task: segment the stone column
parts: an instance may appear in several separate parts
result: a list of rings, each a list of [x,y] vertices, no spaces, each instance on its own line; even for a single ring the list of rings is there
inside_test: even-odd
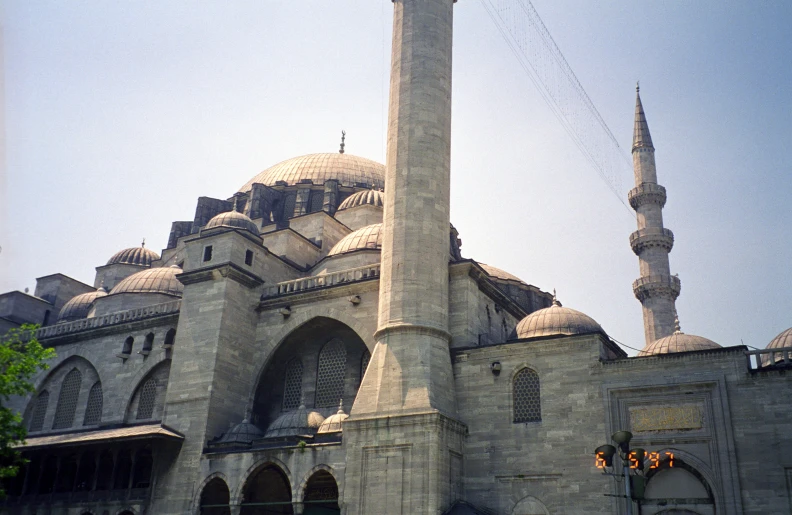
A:
[[[449,350],[448,311],[451,92],[453,0],[394,0],[394,14],[389,119],[378,322],[374,352],[343,432],[347,458],[344,496],[348,514],[439,514],[453,502],[448,471],[451,453],[460,454],[465,427],[455,419],[456,404]]]
[[[642,303],[646,345],[673,333],[675,329],[675,301],[680,292],[681,284],[678,277],[670,275],[669,254],[673,246],[674,238],[672,231],[663,227],[662,209],[666,201],[666,189],[658,184],[655,161],[655,153],[639,94],[637,93],[635,118],[634,137],[632,152],[636,187],[629,192],[628,198],[631,205],[637,214],[638,230],[631,234],[630,243],[633,251],[638,256],[641,277],[632,284],[636,298]]]

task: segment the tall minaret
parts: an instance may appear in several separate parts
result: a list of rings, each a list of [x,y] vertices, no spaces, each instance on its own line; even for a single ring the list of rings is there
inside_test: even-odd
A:
[[[441,513],[461,494],[452,487],[461,483],[463,426],[455,417],[455,393],[449,349],[450,337],[448,324],[449,284],[451,85],[453,0],[394,0],[394,11],[389,116],[378,320],[375,349],[343,431],[346,450],[345,494],[347,515],[370,515],[384,513]]]
[[[632,151],[636,187],[629,192],[628,197],[630,204],[637,213],[638,230],[631,234],[630,241],[632,249],[639,258],[640,271],[641,277],[632,284],[635,297],[642,303],[646,346],[660,338],[673,334],[675,327],[675,301],[680,292],[681,284],[677,277],[671,275],[668,255],[673,246],[674,239],[672,231],[663,227],[662,209],[666,201],[666,189],[658,184],[655,161],[655,152],[637,86],[636,105]]]

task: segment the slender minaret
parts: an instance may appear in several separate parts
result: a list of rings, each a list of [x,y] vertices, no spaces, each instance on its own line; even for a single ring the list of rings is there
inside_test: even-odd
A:
[[[368,413],[392,413],[431,408],[450,414],[456,412],[449,352],[448,311],[448,282],[450,199],[451,75],[453,0],[395,0],[394,11],[390,96],[380,281],[377,344],[357,399],[351,411],[352,416]]]
[[[658,184],[655,161],[655,152],[637,86],[636,105],[632,151],[636,187],[629,192],[628,197],[630,204],[637,214],[637,222],[638,230],[631,234],[630,241],[632,249],[639,258],[640,272],[641,277],[632,284],[635,297],[642,303],[646,346],[660,338],[673,334],[675,327],[675,301],[680,292],[681,284],[677,277],[671,275],[668,255],[673,246],[674,239],[672,231],[663,227],[662,209],[666,201],[666,189]]]
[[[347,515],[402,514],[435,514],[444,512],[460,495],[453,485],[461,484],[463,441],[467,428],[456,419],[455,394],[449,348],[449,280],[451,83],[453,0],[394,0],[394,12],[389,117],[378,320],[373,354],[344,428],[344,444],[347,450],[344,495]]]

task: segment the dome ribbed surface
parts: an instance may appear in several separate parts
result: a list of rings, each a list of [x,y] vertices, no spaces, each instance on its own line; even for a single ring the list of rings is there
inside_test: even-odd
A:
[[[792,328],[789,328],[778,335],[767,345],[766,349],[778,349],[788,347],[792,347]],[[769,365],[771,361],[771,357],[767,355],[762,357],[763,366]],[[779,362],[783,361],[783,357],[782,353],[775,354],[775,362]],[[792,352],[790,352],[790,357],[792,357]]]
[[[695,351],[717,349],[722,347],[718,344],[706,338],[694,335],[686,334],[678,331],[671,335],[659,339],[643,348],[638,354],[638,356],[644,356],[673,353]]]
[[[204,228],[205,229],[220,227],[226,227],[242,229],[258,236],[260,233],[258,226],[247,216],[236,211],[230,211],[228,212],[220,213],[211,219]]]
[[[372,249],[379,250],[382,246],[382,223],[367,226],[352,232],[343,238],[337,243],[333,247],[327,255],[332,256],[363,249]]]
[[[328,180],[337,180],[341,186],[355,187],[380,188],[384,187],[385,166],[381,164],[368,159],[347,154],[333,153],[319,153],[292,158],[277,164],[258,174],[245,184],[239,191],[244,192],[250,191],[252,184],[259,183],[269,186],[273,186],[279,181],[283,181],[288,185],[294,185],[304,180],[310,180],[315,184],[322,184]]]
[[[80,294],[74,297],[63,306],[58,317],[58,322],[66,322],[86,318],[95,299],[101,297],[106,296],[107,293],[103,288],[96,291]]]
[[[124,279],[120,282],[111,290],[110,294],[127,293],[159,293],[172,295],[181,297],[183,290],[183,285],[175,276],[183,271],[177,266],[149,269],[134,274]]]
[[[560,335],[575,335],[599,332],[605,333],[601,326],[593,319],[581,312],[569,308],[565,308],[555,301],[554,305],[531,313],[520,321],[516,328],[517,336],[519,339]]]
[[[267,429],[265,436],[269,438],[275,437],[310,435],[314,434],[322,424],[324,418],[321,414],[302,405],[297,409],[284,413],[277,418]]]
[[[501,269],[479,262],[478,264],[482,267],[487,274],[496,279],[516,281],[525,284],[521,279]]]
[[[247,418],[222,435],[222,437],[215,443],[220,444],[244,444],[249,445],[256,439],[263,438],[265,433],[255,425],[251,423]]]
[[[342,431],[342,423],[350,416],[344,412],[342,407],[339,407],[338,412],[326,418],[319,427],[317,434],[337,433]]]
[[[160,255],[151,250],[144,247],[136,247],[122,250],[113,255],[108,261],[106,265],[117,264],[130,264],[144,266],[151,266],[152,261],[160,260]]]
[[[355,193],[346,198],[339,206],[337,210],[338,211],[364,205],[370,205],[378,207],[384,207],[384,196],[383,192],[376,190],[368,190]]]

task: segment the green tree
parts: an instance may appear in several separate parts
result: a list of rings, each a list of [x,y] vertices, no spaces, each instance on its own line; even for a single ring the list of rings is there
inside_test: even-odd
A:
[[[40,370],[49,368],[45,361],[56,356],[53,349],[43,347],[35,337],[36,325],[25,324],[19,328],[11,329],[0,341],[0,498],[6,497],[4,483],[10,478],[15,477],[24,461],[18,448],[19,443],[24,443],[27,432],[23,424],[22,417],[6,406],[10,397],[25,395],[35,390],[30,380]]]

